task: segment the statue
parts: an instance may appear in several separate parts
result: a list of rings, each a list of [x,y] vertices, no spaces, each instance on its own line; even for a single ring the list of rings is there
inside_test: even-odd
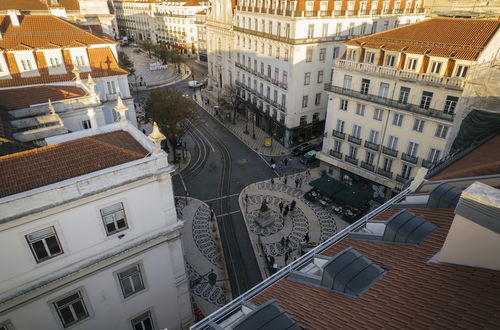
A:
[[[266,227],[274,223],[275,219],[272,215],[271,209],[268,207],[266,199],[264,198],[261,204],[261,206],[257,215],[255,219],[256,223],[261,227]]]

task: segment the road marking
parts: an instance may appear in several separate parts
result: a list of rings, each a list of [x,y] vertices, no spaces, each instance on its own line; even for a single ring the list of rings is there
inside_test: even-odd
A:
[[[179,174],[181,181],[182,184],[184,188],[185,193],[186,192],[188,192],[187,188],[183,179],[181,172],[177,173]]]
[[[209,202],[221,199],[228,198],[235,196],[237,196],[240,194],[238,193],[230,195],[229,195],[215,198],[207,200],[202,201],[205,202]]]
[[[209,145],[212,150],[213,153],[215,153],[215,149],[214,148],[206,136],[199,130],[195,127],[193,127],[205,140]]]
[[[222,217],[233,214],[238,213],[239,213],[242,211],[240,210],[236,211],[235,211],[219,215],[215,216],[218,217]]]

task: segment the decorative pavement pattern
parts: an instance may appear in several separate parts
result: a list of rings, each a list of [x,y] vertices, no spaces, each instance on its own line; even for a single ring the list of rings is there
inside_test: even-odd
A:
[[[193,288],[191,292],[197,296],[210,303],[219,306],[223,306],[226,302],[226,294],[224,289],[220,286],[216,285],[212,286],[207,283],[202,283],[197,285]],[[203,274],[198,273],[185,259],[185,262],[188,279],[190,282],[200,278]]]
[[[210,218],[210,211],[206,204],[202,204],[196,211],[193,218],[192,223],[192,232],[194,241],[198,249],[205,257],[208,260],[215,266],[221,268],[218,264],[218,254],[215,241],[214,241],[211,233],[209,224]]]

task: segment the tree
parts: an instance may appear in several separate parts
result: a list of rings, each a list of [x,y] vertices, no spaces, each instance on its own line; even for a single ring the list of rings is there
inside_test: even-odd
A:
[[[220,106],[224,111],[228,111],[233,113],[232,123],[235,124],[236,112],[239,110],[244,109],[246,102],[243,98],[240,97],[239,90],[236,86],[230,85],[229,86],[225,86],[223,91],[223,95],[220,101]]]
[[[151,53],[155,47],[151,40],[147,39],[141,43],[141,48],[146,52],[147,52],[149,57],[151,57]]]
[[[184,63],[184,58],[179,54],[173,50],[166,48],[168,47],[162,44],[159,44],[151,48],[151,51],[155,57],[162,61],[167,61],[176,65],[176,67],[179,74],[180,72],[180,65]]]
[[[133,75],[135,72],[134,64],[133,63],[130,59],[126,53],[120,51],[119,53],[118,51],[118,60],[121,66],[122,66],[126,69]]]
[[[151,90],[150,98],[147,100],[144,108],[145,112],[145,116],[149,122],[157,122],[161,131],[166,137],[172,148],[174,159],[176,163],[176,152],[177,144],[180,140],[198,119],[195,109],[195,104],[191,99],[184,97],[180,91],[167,91],[160,89]]]

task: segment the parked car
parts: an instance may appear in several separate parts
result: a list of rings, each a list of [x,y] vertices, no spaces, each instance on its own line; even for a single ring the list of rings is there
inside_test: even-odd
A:
[[[313,144],[309,143],[305,143],[296,147],[291,150],[292,155],[297,156],[303,155],[305,153],[314,149],[315,146]]]
[[[315,154],[316,156],[317,151],[316,150],[313,150],[309,151],[302,156],[300,160],[301,163],[307,165],[315,161],[316,159]]]
[[[195,81],[197,80],[193,80],[188,82],[188,87],[193,88],[198,88],[203,86],[203,83],[201,82]]]

